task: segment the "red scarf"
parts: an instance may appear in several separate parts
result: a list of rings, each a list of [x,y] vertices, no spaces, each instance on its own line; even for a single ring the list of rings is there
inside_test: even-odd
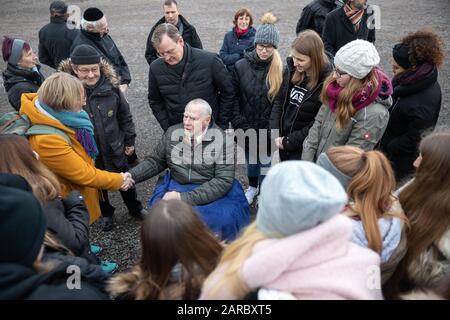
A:
[[[360,26],[360,23],[364,14],[364,9],[359,10],[355,9],[352,9],[349,4],[345,4],[344,9],[346,15],[354,26],[354,27],[357,32]]]
[[[378,85],[376,89],[372,95],[369,94],[372,92],[372,83],[369,83],[366,88],[362,89],[353,96],[352,101],[353,106],[356,111],[360,110],[366,107],[375,101],[375,100],[379,95],[388,96],[392,94],[393,90],[391,82],[389,78],[385,73],[378,69],[376,69],[378,81]],[[339,86],[335,80],[326,88],[326,92],[329,99],[329,106],[332,112],[335,112],[337,107],[337,101],[340,94],[344,88]]]
[[[243,36],[250,30],[250,26],[246,29],[242,30],[238,27],[235,27],[235,33],[238,39],[239,38]]]

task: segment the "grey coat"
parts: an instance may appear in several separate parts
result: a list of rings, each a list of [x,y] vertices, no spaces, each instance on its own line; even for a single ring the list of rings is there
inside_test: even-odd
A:
[[[388,107],[392,104],[392,97],[382,100],[379,96],[375,102],[356,112],[347,126],[341,129],[336,128],[336,114],[326,105],[322,105],[315,119],[314,124],[310,130],[307,137],[304,142],[303,147],[302,160],[315,161],[320,154],[327,151],[330,147],[346,145],[350,145],[358,147],[367,151],[372,150],[382,137],[388,123],[389,117]]]
[[[141,182],[150,178],[160,173],[166,169],[169,169],[173,179],[181,184],[195,183],[201,185],[192,191],[181,193],[181,199],[192,205],[201,205],[210,203],[226,195],[231,188],[234,178],[235,171],[234,162],[234,143],[233,136],[226,135],[217,125],[213,123],[206,132],[202,140],[202,142],[193,147],[184,139],[184,134],[183,123],[169,127],[158,144],[154,153],[137,166],[130,170],[133,178],[136,182]]]

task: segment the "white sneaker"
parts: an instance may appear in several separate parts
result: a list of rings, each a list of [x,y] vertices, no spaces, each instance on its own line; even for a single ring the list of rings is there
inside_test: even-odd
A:
[[[258,192],[258,188],[257,188],[250,186],[246,189],[245,194],[245,196],[247,200],[249,205],[253,203],[254,199]]]

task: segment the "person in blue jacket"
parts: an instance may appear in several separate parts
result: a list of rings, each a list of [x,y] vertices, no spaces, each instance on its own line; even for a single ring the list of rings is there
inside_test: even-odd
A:
[[[219,53],[220,57],[229,71],[233,70],[235,63],[244,57],[244,50],[254,45],[253,44],[256,30],[253,26],[253,17],[248,8],[241,8],[235,13],[233,21],[234,25],[231,31],[227,32],[225,35],[222,47]]]

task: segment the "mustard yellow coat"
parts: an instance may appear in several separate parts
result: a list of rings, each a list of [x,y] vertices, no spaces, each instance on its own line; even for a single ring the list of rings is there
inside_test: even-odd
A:
[[[74,190],[78,190],[84,197],[90,216],[90,223],[92,223],[100,217],[99,196],[99,189],[110,190],[117,190],[122,186],[123,179],[121,174],[109,172],[97,169],[91,157],[87,154],[82,146],[76,139],[75,131],[64,125],[59,121],[51,118],[38,110],[35,106],[35,100],[38,98],[36,93],[22,94],[20,114],[26,114],[29,118],[32,125],[37,124],[43,124],[52,126],[65,132],[71,138],[72,146],[62,137],[57,135],[35,135],[29,137],[29,142],[33,150],[39,154],[41,162],[45,164],[51,171],[56,174],[62,186],[62,196],[65,196]]]

